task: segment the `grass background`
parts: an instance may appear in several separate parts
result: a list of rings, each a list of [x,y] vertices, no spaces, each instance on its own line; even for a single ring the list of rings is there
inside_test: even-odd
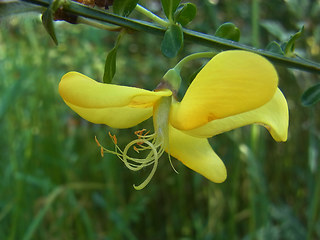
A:
[[[128,239],[218,239],[320,239],[320,172],[319,157],[320,135],[319,103],[311,108],[302,107],[300,101],[301,94],[308,88],[319,81],[320,76],[277,66],[281,88],[287,98],[290,110],[289,137],[287,143],[276,143],[263,127],[244,127],[209,139],[213,147],[226,164],[229,176],[225,183],[215,184],[188,169],[178,161],[173,162],[180,175],[175,174],[165,156],[161,159],[157,172],[149,185],[143,191],[134,191],[132,184],[141,182],[149,172],[133,173],[111,154],[101,158],[99,150],[94,141],[94,135],[106,146],[113,146],[106,133],[111,130],[124,145],[134,136],[132,131],[146,127],[151,128],[150,120],[134,129],[118,130],[89,123],[81,119],[64,104],[57,91],[58,83],[63,74],[74,69],[98,80],[102,79],[106,54],[112,47],[117,35],[87,26],[55,23],[59,45],[55,46],[43,28],[38,15],[29,14],[0,19],[0,212],[0,239],[11,240],[47,239],[107,240]],[[240,42],[263,48],[272,40],[283,41],[305,24],[305,35],[297,42],[296,51],[300,56],[319,61],[320,57],[320,1],[286,0],[254,1],[193,1],[198,7],[197,17],[189,27],[202,32],[213,34],[219,25],[228,21],[234,22],[240,29],[242,34]],[[167,69],[175,65],[178,59],[190,53],[210,49],[189,42],[185,42],[185,47],[177,59],[169,60],[162,56],[160,50],[161,37],[150,35],[146,33],[136,33],[125,36],[118,53],[118,66],[115,83],[146,88],[152,90],[157,84]],[[195,61],[184,68],[185,90],[190,75],[203,63]],[[140,2],[161,15],[159,1],[144,1]],[[132,17],[142,17],[135,12]]]

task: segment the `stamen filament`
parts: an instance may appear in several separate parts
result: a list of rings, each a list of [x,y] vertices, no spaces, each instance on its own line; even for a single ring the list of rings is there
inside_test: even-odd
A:
[[[169,126],[169,116],[171,103],[172,101],[171,96],[167,97],[163,97],[154,105],[154,109],[153,113],[154,117],[154,126],[155,132],[151,134],[145,129],[140,130],[133,132],[137,137],[136,139],[128,143],[122,151],[117,144],[117,140],[116,136],[108,132],[109,136],[114,144],[115,146],[114,151],[109,150],[105,148],[100,145],[100,143],[96,140],[98,146],[101,146],[101,153],[102,157],[104,152],[110,153],[116,155],[125,165],[129,169],[133,171],[138,171],[145,167],[149,166],[153,164],[152,170],[147,177],[141,184],[132,186],[137,190],[143,189],[151,180],[155,172],[158,165],[159,159],[165,151],[168,146],[169,142],[169,132],[168,134]],[[135,152],[139,153],[146,150],[149,151],[145,158],[138,158],[130,157],[128,151],[132,148]],[[172,166],[171,160],[169,155],[170,162]]]
[[[98,147],[101,147],[101,145],[98,140],[96,136],[95,137],[95,142],[97,143]]]
[[[136,190],[143,189],[151,180],[156,170],[158,163],[159,159],[165,151],[163,142],[163,138],[161,134],[155,133],[151,134],[145,129],[134,132],[137,138],[126,145],[126,146],[122,151],[117,144],[117,140],[116,136],[108,132],[108,134],[115,146],[114,152],[101,146],[97,139],[95,138],[97,143],[101,148],[101,156],[105,152],[113,154],[117,156],[125,165],[129,169],[133,171],[138,171],[153,164],[152,170],[147,177],[141,184],[137,185],[133,185]],[[145,158],[138,158],[130,157],[128,152],[131,147],[135,152],[139,153],[146,150],[150,151]]]

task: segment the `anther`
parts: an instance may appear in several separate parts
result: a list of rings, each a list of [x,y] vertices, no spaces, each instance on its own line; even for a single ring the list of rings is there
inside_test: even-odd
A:
[[[112,140],[115,145],[117,145],[117,140],[116,135],[113,135],[109,132],[108,131],[109,136]]]
[[[143,135],[145,136],[149,134],[150,132],[150,130],[149,130]]]
[[[135,146],[133,146],[133,149],[138,153],[139,153],[139,149]]]
[[[104,157],[104,151],[103,147],[99,148],[102,150],[100,150],[101,152],[101,156]]]
[[[95,137],[95,142],[97,143],[98,147],[101,147],[101,145],[98,140],[96,136]]]
[[[139,137],[142,136],[144,136],[143,133],[147,130],[145,129],[141,129],[141,130],[136,131],[133,133]],[[149,132],[149,131],[148,130],[148,132]]]

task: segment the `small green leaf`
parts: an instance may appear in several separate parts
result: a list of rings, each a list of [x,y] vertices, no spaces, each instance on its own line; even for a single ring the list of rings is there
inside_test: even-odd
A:
[[[112,80],[115,74],[116,70],[116,62],[117,52],[118,46],[116,45],[112,50],[108,52],[105,64],[105,69],[103,78],[103,82],[106,83],[111,83]]]
[[[317,102],[320,101],[320,84],[316,84],[305,91],[302,96],[301,101],[303,105],[308,107],[311,106]]]
[[[113,12],[119,15],[127,17],[133,11],[137,4],[139,0],[114,0],[113,3]]]
[[[221,25],[220,26],[217,30],[215,34],[216,37],[218,37],[231,40],[234,41],[239,41],[240,37],[240,31],[233,23],[229,22],[228,22]]]
[[[274,53],[282,55],[284,55],[284,53],[281,47],[277,42],[273,41],[271,42],[267,45],[266,50],[267,50]]]
[[[197,9],[195,4],[191,3],[183,3],[185,4],[180,4],[174,15],[175,17],[175,22],[177,22],[184,26],[191,22],[194,18],[196,15]]]
[[[58,43],[55,32],[54,25],[54,17],[53,17],[56,11],[62,6],[66,6],[70,3],[66,0],[54,0],[56,1],[52,1],[49,6],[46,10],[42,15],[42,21],[43,25],[55,43],[57,46],[58,44]]]
[[[173,15],[176,10],[178,7],[181,1],[182,0],[161,0],[162,7],[164,12],[166,16],[169,20],[173,20]]]
[[[169,27],[166,31],[164,37],[164,38],[161,44],[161,50],[164,56],[169,57],[167,58],[172,58],[176,56],[181,48],[183,44],[183,32],[181,27],[182,26],[173,24],[169,26]]]
[[[298,32],[291,36],[286,45],[284,51],[286,57],[295,57],[295,52],[294,54],[295,46],[295,41],[301,37],[304,31],[304,26],[302,26],[300,30]]]
[[[116,72],[116,64],[117,52],[119,45],[121,39],[124,33],[123,31],[119,34],[114,47],[109,51],[106,58],[105,67],[103,78],[103,82],[106,83],[111,83],[114,76]]]
[[[42,21],[43,25],[48,33],[51,37],[57,46],[58,44],[58,43],[55,32],[53,21],[53,15],[54,13],[51,7],[52,6],[48,7],[46,11],[42,14]]]

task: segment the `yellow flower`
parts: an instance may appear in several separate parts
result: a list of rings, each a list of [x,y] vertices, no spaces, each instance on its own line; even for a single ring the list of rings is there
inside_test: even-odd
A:
[[[118,147],[115,136],[111,136],[115,145],[115,151],[108,150],[102,147],[102,151],[116,154],[126,165],[130,170],[139,170],[144,167],[153,164],[153,168],[147,179],[136,188],[141,189],[149,182],[155,171],[160,157],[165,151],[179,160],[188,167],[201,174],[210,180],[219,183],[224,181],[227,175],[225,165],[212,149],[207,138],[242,126],[255,123],[265,126],[276,141],[286,141],[288,126],[288,109],[286,100],[278,87],[278,76],[272,64],[260,55],[240,50],[224,51],[212,58],[198,74],[187,90],[181,102],[176,101],[172,96],[172,92],[168,89],[152,91],[131,87],[99,83],[77,72],[70,72],[63,76],[59,85],[60,94],[67,105],[85,119],[96,124],[105,124],[114,128],[130,128],[153,116],[154,128],[154,133],[150,134],[144,130],[136,132],[137,138],[130,142],[123,151]],[[138,152],[149,149],[149,154],[144,158],[133,158],[128,155],[128,151],[131,147]]]

